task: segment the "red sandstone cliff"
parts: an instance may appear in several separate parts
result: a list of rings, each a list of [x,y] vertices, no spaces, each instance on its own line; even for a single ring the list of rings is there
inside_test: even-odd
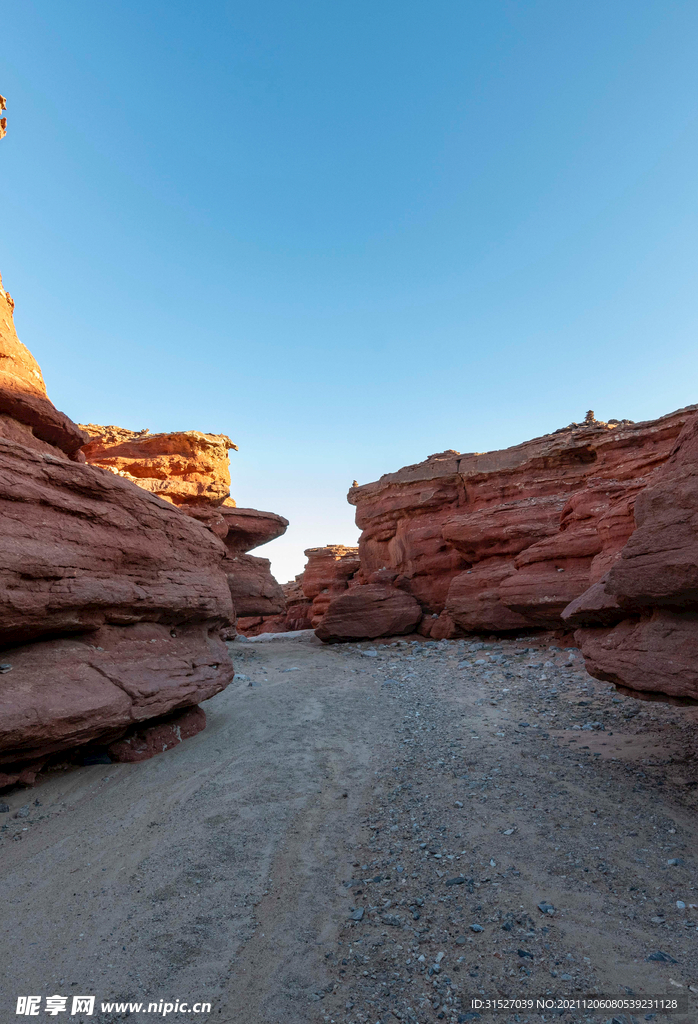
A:
[[[331,603],[322,627],[322,639],[346,639],[362,627],[366,636],[382,634],[373,609],[380,593],[382,602],[397,591],[416,600],[423,615],[419,632],[439,638],[470,630],[504,631],[532,627],[557,628],[564,608],[609,570],[634,529],[633,509],[636,499],[669,456],[684,425],[695,417],[695,405],[653,421],[599,423],[589,416],[585,422],[499,452],[463,455],[450,450],[348,492],[362,532],[359,543],[361,571],[354,579],[351,592]],[[401,614],[391,618],[399,633],[414,628],[414,607],[399,599]]]
[[[81,430],[49,402],[37,363],[15,336],[10,298],[2,291],[0,353],[0,631],[2,686],[0,690],[0,785],[30,780],[44,758],[84,743],[113,741],[134,726],[192,706],[224,688],[233,677],[233,666],[218,633],[233,615],[223,542],[194,519],[118,475],[73,460],[86,439]]]
[[[82,449],[89,463],[107,470],[176,505],[181,512],[197,520],[225,544],[224,564],[234,608],[233,617],[276,615],[286,609],[283,592],[271,573],[269,560],[246,554],[251,550],[283,534],[289,522],[274,513],[238,508],[230,495],[229,450],[238,448],[227,436],[191,431],[151,434],[146,430],[135,432],[118,427],[89,424],[82,428],[93,439]]]
[[[582,626],[574,635],[584,655],[589,673],[635,691],[662,693],[698,701],[698,419],[694,417],[686,424],[666,464],[653,475],[647,487],[636,498],[634,511],[635,529],[608,572],[563,612],[563,619],[570,625]]]
[[[0,436],[17,442],[38,451],[48,451],[55,447],[71,457],[76,457],[79,449],[86,442],[86,436],[69,418],[55,408],[48,398],[43,378],[38,364],[27,348],[18,340],[13,319],[14,303],[10,295],[3,289],[0,277]]]
[[[319,627],[330,603],[346,590],[360,567],[358,548],[341,545],[328,546],[308,549],[304,552],[308,560],[303,572],[296,576],[295,580],[283,585],[284,609],[280,614],[245,618],[238,622],[238,629],[249,637],[264,632],[280,632]]]

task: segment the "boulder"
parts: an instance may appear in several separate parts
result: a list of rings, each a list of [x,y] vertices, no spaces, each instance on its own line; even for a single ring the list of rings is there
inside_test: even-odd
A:
[[[378,584],[369,584],[345,591],[333,601],[315,633],[324,642],[369,639],[384,636],[400,635],[412,632],[422,617],[421,607],[415,599],[402,591]]]

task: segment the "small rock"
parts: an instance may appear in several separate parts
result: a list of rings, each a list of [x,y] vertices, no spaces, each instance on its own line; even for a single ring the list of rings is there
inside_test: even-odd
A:
[[[466,880],[465,876],[459,875],[446,880],[445,884],[448,886],[458,885],[465,884]]]
[[[567,973],[564,973],[559,976],[561,981],[571,982],[573,979],[572,975],[571,975]]]
[[[555,912],[554,906],[546,902],[540,902],[537,906],[541,913],[549,915],[553,915]]]
[[[374,649],[369,649],[362,652],[362,655],[366,657],[377,657],[377,651]]]
[[[13,816],[15,818],[25,818],[29,816],[30,810],[29,805],[25,805],[18,809]]]
[[[653,962],[661,962],[675,964],[679,962],[668,954],[662,951],[657,951],[647,956],[646,960]]]
[[[362,907],[357,909],[350,913],[350,919],[356,921],[361,921],[364,916],[364,908]]]
[[[683,865],[683,860],[680,858],[673,858],[667,860],[667,866],[679,866]]]
[[[481,933],[485,930],[484,929],[481,925],[477,924],[471,924],[470,926],[470,930],[476,933]]]
[[[518,949],[517,952],[519,957],[533,959],[533,954],[526,950]]]
[[[12,665],[8,663],[0,663],[0,673],[4,673],[3,674],[8,672],[12,669]]]
[[[381,920],[385,925],[393,927],[401,927],[402,921],[398,916],[389,914],[385,914],[381,916]]]
[[[685,901],[677,900],[676,903],[676,907],[681,910],[684,910],[686,907]]]
[[[10,808],[8,804],[4,803],[0,803],[0,813],[6,813],[10,811]]]

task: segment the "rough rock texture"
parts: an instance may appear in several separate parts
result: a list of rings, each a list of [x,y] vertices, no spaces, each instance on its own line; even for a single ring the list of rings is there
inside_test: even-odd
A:
[[[13,440],[40,451],[48,451],[47,445],[56,448],[74,458],[87,437],[69,418],[55,408],[48,398],[43,378],[38,364],[27,348],[18,340],[13,321],[14,302],[4,289],[0,277],[0,436]]]
[[[206,623],[190,624],[174,628],[149,621],[130,626],[107,626],[87,634],[23,645],[2,652],[12,671],[3,675],[0,690],[0,766],[35,760],[83,744],[115,740],[134,724],[161,717],[175,709],[192,706],[224,689],[234,675],[225,645]]]
[[[120,476],[88,465],[79,449],[88,438],[49,402],[38,365],[14,334],[11,299],[0,289],[0,613],[0,787],[15,782],[30,783],[47,759],[78,745],[116,739],[136,724],[194,705],[224,688],[233,676],[233,666],[218,632],[233,616],[223,543],[194,519]]]
[[[301,582],[303,574],[301,573],[293,581],[280,585],[284,598],[285,610],[277,614],[266,616],[259,615],[255,616],[238,617],[236,625],[238,633],[248,636],[254,636],[268,632],[284,632],[311,629],[312,602],[303,595]]]
[[[295,580],[283,585],[284,610],[279,614],[238,619],[237,629],[246,635],[251,636],[264,632],[281,632],[318,627],[331,601],[346,590],[360,567],[358,548],[341,545],[328,545],[323,547],[306,549],[305,554],[308,560],[303,572],[296,576]]]
[[[350,489],[349,501],[356,506],[356,522],[362,530],[359,545],[361,568],[352,585],[376,583],[380,573],[387,584],[415,596],[425,614],[419,632],[441,638],[470,630],[505,631],[528,627],[559,628],[561,612],[609,570],[634,528],[633,510],[636,498],[670,454],[682,428],[695,415],[695,405],[653,421],[635,424],[628,421],[597,422],[591,413],[584,422],[503,451],[462,455],[452,450],[429,457],[425,462],[382,477],[378,482]]]
[[[340,594],[347,590],[349,583],[361,567],[358,548],[341,545],[330,545],[308,549],[304,552],[308,560],[300,580],[301,588],[306,599],[312,602],[310,617],[312,629],[319,626],[331,602]]]
[[[224,566],[224,547],[218,539],[168,504],[111,474],[0,439],[0,521],[3,527],[0,548],[0,641],[4,646],[0,687],[0,764],[30,761],[106,735],[115,736],[132,724],[202,701],[225,687],[233,675],[232,665],[217,632],[233,613]]]
[[[10,643],[93,629],[106,624],[122,626],[145,621],[175,625],[201,621],[213,626],[228,621],[231,613],[230,597],[222,565],[225,551],[221,542],[188,516],[115,475],[0,439],[0,643]]]
[[[221,504],[230,497],[230,481],[228,450],[238,448],[226,435],[211,434],[193,431],[151,434],[148,430],[134,432],[118,427],[89,424],[80,426],[92,439],[82,449],[89,464],[101,467],[128,480],[176,505],[207,504]]]
[[[135,762],[145,760],[175,746],[203,730],[206,725],[206,714],[200,707],[189,707],[164,718],[131,729],[127,735],[109,745],[107,751],[113,762]]]
[[[251,509],[223,508],[218,509],[227,528],[223,541],[226,548],[224,568],[227,573],[231,596],[236,614],[243,617],[272,615],[284,612],[286,606],[284,594],[281,587],[271,574],[269,560],[248,554],[247,552],[283,534],[289,522],[278,514]]]
[[[411,633],[422,617],[422,610],[417,601],[408,594],[396,589],[378,584],[370,584],[341,593],[332,603],[314,633],[324,642],[355,640]]]
[[[236,447],[228,437],[192,431],[152,434],[147,430],[135,432],[114,426],[104,427],[88,423],[83,429],[94,439],[82,449],[89,464],[103,468],[176,505],[180,511],[203,525],[225,544],[224,566],[234,604],[234,617],[255,617],[275,615],[285,610],[284,596],[279,585],[270,572],[270,561],[246,553],[284,534],[289,522],[277,514],[246,508],[238,508],[229,494],[230,482],[228,450]]]
[[[589,673],[627,688],[698,699],[698,419],[694,416],[684,428],[669,459],[635,500],[635,529],[607,574],[563,611],[563,618],[568,624],[582,626],[575,635],[582,649]]]

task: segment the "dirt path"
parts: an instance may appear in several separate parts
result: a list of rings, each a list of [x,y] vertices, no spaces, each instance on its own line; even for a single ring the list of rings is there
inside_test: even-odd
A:
[[[697,710],[634,701],[587,677],[578,658],[555,648],[549,637],[513,641],[325,647],[307,639],[233,644],[238,678],[207,705],[208,729],[172,751],[139,765],[107,765],[55,772],[33,790],[17,790],[4,797],[12,810],[0,816],[2,923],[0,1022],[14,1020],[17,995],[95,994],[98,1009],[83,1021],[152,1020],[155,1015],[99,1010],[102,1001],[211,1002],[211,1015],[171,1013],[169,1019],[207,1019],[232,1024],[350,1024],[556,1020],[555,1011],[516,1007],[493,1014],[470,1001],[491,998],[689,996],[690,1012],[668,1016],[649,1008],[564,1013],[563,1020],[698,1020],[698,894],[696,890]]]

